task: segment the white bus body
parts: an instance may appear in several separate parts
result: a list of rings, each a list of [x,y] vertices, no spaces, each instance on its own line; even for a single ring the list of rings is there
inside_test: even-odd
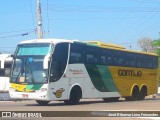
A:
[[[145,96],[157,93],[157,76],[158,58],[156,54],[143,53],[125,50],[123,47],[104,43],[100,43],[96,44],[92,43],[86,43],[75,41],[59,39],[41,39],[37,40],[31,40],[22,42],[18,44],[17,49],[13,57],[13,62],[11,74],[11,81],[10,95],[12,99],[30,99],[35,100],[41,105],[48,104],[49,101],[58,100],[63,100],[67,104],[77,104],[81,98],[103,98],[105,101],[110,100],[115,101],[119,99],[119,97],[124,97],[128,100],[139,100],[144,99]],[[143,64],[148,62],[146,59],[153,62],[149,64]],[[136,60],[132,59],[136,58]]]

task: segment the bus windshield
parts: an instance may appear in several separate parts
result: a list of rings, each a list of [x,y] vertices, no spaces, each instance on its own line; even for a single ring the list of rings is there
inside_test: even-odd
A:
[[[11,75],[11,83],[28,84],[32,84],[47,83],[48,77],[48,70],[46,69],[44,69],[43,62],[44,64],[44,59],[46,55],[51,53],[52,52],[52,48],[51,44],[46,44],[47,43],[43,44],[26,44],[18,45],[17,52],[14,58],[13,67]]]
[[[48,78],[47,70],[43,68],[43,64],[44,56],[17,56],[14,62],[12,74],[11,81],[13,83],[23,83],[21,84],[25,83],[30,84],[43,83],[47,83],[47,76]]]

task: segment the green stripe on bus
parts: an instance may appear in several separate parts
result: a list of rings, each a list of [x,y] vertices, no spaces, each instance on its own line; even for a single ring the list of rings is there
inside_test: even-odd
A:
[[[42,86],[44,84],[37,84],[35,85],[28,85],[26,86],[26,90],[39,90]]]
[[[103,65],[98,65],[98,69],[101,75],[103,82],[104,83],[106,87],[109,92],[113,92],[117,91],[117,89],[111,74],[108,67]]]
[[[109,70],[107,66],[101,65],[91,65],[87,64],[85,65],[89,75],[94,86],[98,91],[103,92],[112,92],[117,91],[116,87],[113,80]]]

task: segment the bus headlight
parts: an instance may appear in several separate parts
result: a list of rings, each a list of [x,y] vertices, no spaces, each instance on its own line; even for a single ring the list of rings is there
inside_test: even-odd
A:
[[[40,90],[36,90],[36,92],[43,92],[47,91],[47,88],[41,88]]]
[[[13,88],[11,87],[10,86],[9,91],[13,92],[17,91]]]

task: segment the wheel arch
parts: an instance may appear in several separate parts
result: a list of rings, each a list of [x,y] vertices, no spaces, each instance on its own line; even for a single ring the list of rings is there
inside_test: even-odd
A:
[[[139,86],[136,84],[134,84],[131,89],[130,94],[131,97],[132,95],[133,91],[135,88],[139,88],[138,89],[140,92]]]
[[[140,91],[145,90],[146,91],[145,96],[147,96],[147,91],[148,93],[147,86],[146,84],[142,84],[140,88]]]
[[[73,88],[74,89],[75,88],[80,89],[81,93],[81,98],[83,94],[82,93],[82,89],[81,85],[77,83],[78,84],[74,84],[69,88],[68,93],[68,100],[70,98],[70,94]]]

